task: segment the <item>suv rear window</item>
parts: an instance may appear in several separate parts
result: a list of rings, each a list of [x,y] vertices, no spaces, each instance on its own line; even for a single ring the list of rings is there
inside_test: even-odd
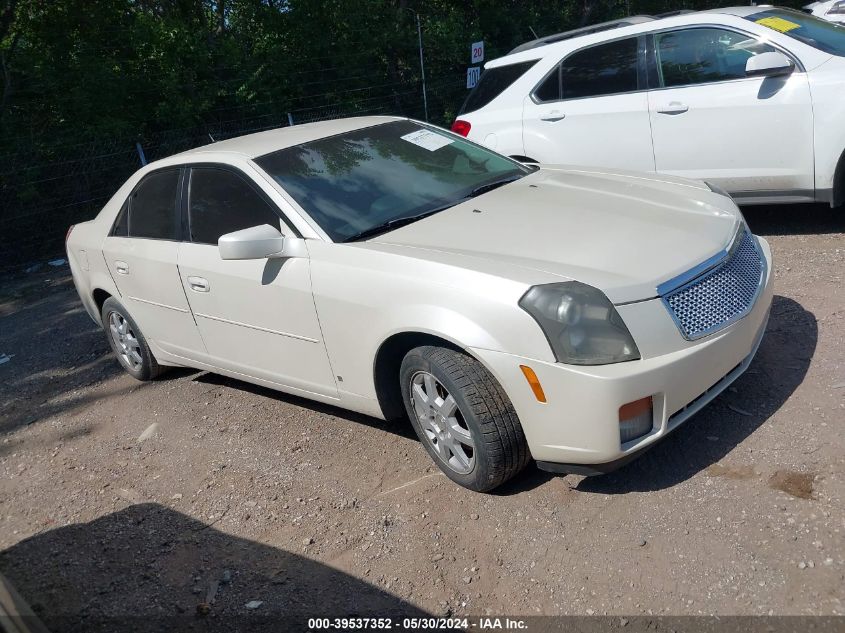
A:
[[[790,10],[777,8],[763,11],[747,16],[746,19],[784,34],[805,44],[832,55],[845,57],[845,27],[813,16]]]
[[[535,65],[538,59],[524,62],[487,69],[483,72],[478,83],[466,99],[458,114],[462,114],[480,109],[488,104],[501,94],[526,72]]]

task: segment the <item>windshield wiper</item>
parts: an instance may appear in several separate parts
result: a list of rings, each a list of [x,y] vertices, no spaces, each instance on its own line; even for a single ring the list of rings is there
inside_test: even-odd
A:
[[[426,211],[417,215],[397,218],[385,222],[364,230],[349,237],[344,239],[343,242],[349,242],[356,241],[381,234],[412,223],[432,215],[456,205],[463,200],[457,200]]]
[[[515,181],[521,179],[524,175],[515,175],[517,176],[512,176],[481,185],[472,190],[468,197],[473,198],[497,188]]]

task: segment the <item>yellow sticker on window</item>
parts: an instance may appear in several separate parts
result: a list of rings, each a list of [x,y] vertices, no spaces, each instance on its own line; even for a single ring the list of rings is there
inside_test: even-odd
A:
[[[767,17],[755,21],[759,24],[780,32],[785,33],[800,27],[800,25],[779,17]]]

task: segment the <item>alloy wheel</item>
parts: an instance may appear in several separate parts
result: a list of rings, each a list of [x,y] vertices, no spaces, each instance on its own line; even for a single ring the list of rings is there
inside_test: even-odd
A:
[[[142,368],[143,362],[140,343],[132,330],[128,321],[124,316],[117,312],[111,312],[108,317],[110,334],[115,345],[118,357],[123,364],[131,370],[138,371]]]
[[[471,473],[475,465],[475,442],[454,398],[437,378],[428,372],[420,371],[413,375],[410,386],[410,397],[415,414],[427,440],[437,455],[450,469],[459,474]]]

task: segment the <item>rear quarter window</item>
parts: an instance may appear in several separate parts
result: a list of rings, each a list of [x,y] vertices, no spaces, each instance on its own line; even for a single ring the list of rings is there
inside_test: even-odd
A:
[[[462,114],[478,110],[489,104],[492,100],[500,95],[531,68],[535,65],[538,60],[523,62],[488,69],[483,72],[477,85],[468,96],[458,114]]]

